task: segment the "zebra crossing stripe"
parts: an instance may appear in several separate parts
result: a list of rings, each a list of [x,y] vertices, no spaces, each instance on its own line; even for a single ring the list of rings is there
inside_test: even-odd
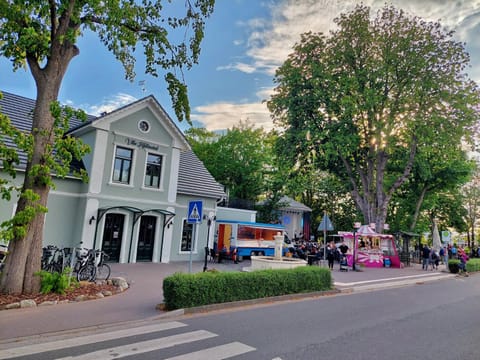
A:
[[[166,348],[178,345],[206,339],[218,336],[219,335],[203,330],[197,330],[199,331],[194,331],[165,337],[151,340],[133,343],[116,347],[104,349],[76,356],[72,356],[56,359],[57,360],[87,360],[110,359],[117,359],[140,354],[152,351]]]
[[[0,359],[6,359],[14,357],[24,356],[48,351],[52,351],[70,347],[79,346],[105,341],[117,339],[132,336],[145,334],[158,331],[162,331],[187,326],[186,324],[175,321],[162,323],[140,327],[136,327],[104,333],[100,333],[68,339],[36,344],[7,349],[1,349],[0,354]]]
[[[233,342],[231,343],[222,345],[205,349],[198,351],[170,358],[165,360],[219,360],[226,359],[249,352],[257,350],[256,348],[249,346],[239,342]]]

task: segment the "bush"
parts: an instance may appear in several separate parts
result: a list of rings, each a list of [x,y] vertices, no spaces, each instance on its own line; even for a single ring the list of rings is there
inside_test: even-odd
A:
[[[466,265],[467,272],[475,272],[480,271],[480,259],[474,258],[473,258],[469,260]]]
[[[456,259],[450,259],[448,262],[448,267],[450,272],[455,274],[459,272],[459,268],[460,260]]]
[[[332,278],[329,270],[317,267],[299,267],[294,269],[276,270],[265,270],[250,272],[208,272],[192,274],[177,273],[164,279],[163,286],[163,291],[166,309],[171,310],[220,303],[269,297],[290,294],[311,292],[328,290],[332,289]]]
[[[41,288],[40,290],[42,294],[46,294],[54,292],[60,294],[65,294],[66,290],[67,290],[76,284],[76,279],[70,276],[71,268],[66,268],[62,273],[54,272],[50,272],[43,270],[35,274],[41,277]]]
[[[467,272],[476,272],[480,271],[480,259],[472,258],[474,259],[469,259],[466,264],[466,268]],[[450,272],[453,273],[457,273],[459,272],[459,268],[460,260],[456,259],[450,259],[448,262],[448,267]]]

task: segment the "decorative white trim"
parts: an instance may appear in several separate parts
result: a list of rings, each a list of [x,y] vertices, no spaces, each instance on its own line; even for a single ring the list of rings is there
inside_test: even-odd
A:
[[[138,128],[140,132],[145,134],[149,133],[151,129],[151,125],[149,121],[145,120],[140,120],[137,125]],[[146,129],[144,128],[145,126],[146,128]]]
[[[129,247],[128,236],[130,235],[130,231],[126,231],[130,229],[131,217],[131,213],[125,211],[120,209],[113,209],[103,214],[101,221],[98,227],[97,241],[97,245],[99,249],[103,249],[103,238],[105,227],[106,216],[109,214],[120,214],[125,216],[124,219],[123,229],[122,233],[121,246],[119,258],[119,263],[128,263],[128,253]]]
[[[180,161],[180,154],[181,156],[180,150],[172,148],[171,153],[170,171],[170,175],[168,189],[168,202],[176,202],[178,186],[178,177]]]
[[[81,231],[81,235],[82,247],[93,248],[93,243],[95,236],[95,231],[97,228],[96,222],[98,221],[97,216],[97,212],[99,205],[99,201],[96,199],[87,199],[85,207],[85,211],[83,215],[83,219]],[[93,216],[96,219],[90,224],[90,220]],[[98,246],[98,244],[95,245]]]
[[[104,177],[105,161],[106,154],[107,150],[108,138],[108,133],[103,131],[97,131],[95,137],[95,145],[94,143],[92,162],[89,176],[89,180],[88,191],[92,193],[100,193],[102,189],[102,185]]]
[[[163,263],[169,263],[172,249],[173,237],[173,232],[174,228],[175,216],[171,221],[170,225],[165,227],[164,231],[163,244],[163,248],[161,252],[161,257],[160,259],[160,254],[158,254],[159,261]],[[171,207],[167,207],[167,209],[165,210],[175,213],[175,208]]]

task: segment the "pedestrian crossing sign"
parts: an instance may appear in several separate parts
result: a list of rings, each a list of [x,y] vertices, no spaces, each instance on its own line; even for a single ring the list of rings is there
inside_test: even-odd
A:
[[[193,224],[200,223],[202,219],[203,206],[203,202],[201,200],[198,200],[194,201],[189,201],[187,222],[191,224]]]

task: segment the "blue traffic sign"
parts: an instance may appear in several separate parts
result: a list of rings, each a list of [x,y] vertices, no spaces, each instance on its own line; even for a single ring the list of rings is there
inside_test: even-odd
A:
[[[334,229],[333,225],[327,214],[324,214],[324,216],[322,219],[322,220],[317,229],[317,231],[333,231]]]
[[[203,202],[201,200],[197,200],[195,201],[189,201],[188,212],[187,222],[191,224],[193,224],[200,223],[202,219],[203,206]]]

